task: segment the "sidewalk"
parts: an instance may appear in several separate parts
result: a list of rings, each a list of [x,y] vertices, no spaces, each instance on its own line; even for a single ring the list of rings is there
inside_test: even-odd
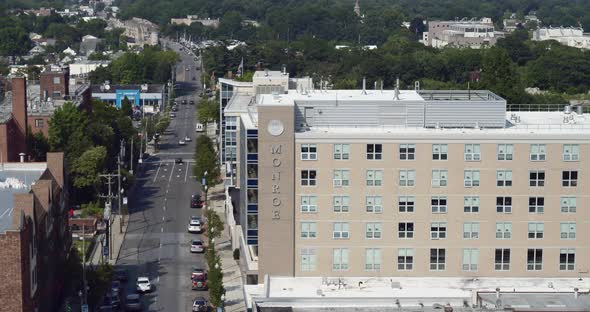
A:
[[[246,306],[244,298],[243,283],[243,278],[241,270],[237,261],[233,257],[233,251],[231,248],[231,238],[226,220],[225,211],[225,189],[223,184],[218,184],[209,191],[209,197],[214,199],[209,201],[209,209],[213,209],[220,217],[221,221],[226,225],[221,235],[216,241],[215,245],[221,259],[221,263],[223,274],[223,283],[226,290],[225,299],[225,312],[246,311]]]
[[[114,265],[118,259],[123,242],[127,231],[129,216],[125,215],[122,216],[123,222],[122,232],[121,233],[120,219],[118,215],[113,216],[113,222],[111,226],[112,242],[112,259],[107,259],[107,257],[103,256],[103,244],[106,243],[106,234],[102,233],[102,234],[97,235],[96,240],[95,247],[89,260],[87,264],[91,266],[95,266],[100,264],[104,261],[106,261],[112,265]]]

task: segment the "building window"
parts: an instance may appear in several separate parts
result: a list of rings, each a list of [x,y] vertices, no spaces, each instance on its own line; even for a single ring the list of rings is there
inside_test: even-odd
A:
[[[301,271],[306,272],[311,272],[316,270],[316,265],[317,261],[316,254],[316,250],[313,248],[302,248],[301,251],[300,255],[301,263]]]
[[[432,159],[435,160],[447,160],[448,158],[448,145],[446,144],[433,144],[432,147]]]
[[[577,144],[564,144],[563,147],[563,160],[566,161],[578,161],[579,159],[579,145]]]
[[[317,224],[314,222],[301,222],[301,238],[304,239],[315,239],[317,236]]]
[[[576,223],[574,222],[561,222],[560,225],[560,238],[563,239],[575,239],[576,237]]]
[[[333,211],[337,213],[345,213],[349,212],[350,204],[350,197],[348,196],[334,196],[333,199]]]
[[[414,186],[415,184],[416,174],[416,170],[400,169],[399,174],[399,186]]]
[[[381,260],[381,250],[378,248],[367,248],[365,251],[365,270],[368,271],[378,271],[380,270]]]
[[[447,213],[447,197],[445,196],[432,196],[431,201],[431,209],[432,213]]]
[[[344,271],[348,270],[349,266],[348,261],[349,263],[349,253],[347,248],[337,248],[333,249],[333,271]]]
[[[35,128],[44,128],[44,120],[42,119],[35,119]]]
[[[512,198],[510,197],[496,197],[496,208],[498,213],[512,213]]]
[[[496,222],[496,238],[499,239],[511,239],[512,226],[512,222]]]
[[[348,239],[349,237],[349,224],[346,222],[337,222],[333,223],[333,238],[336,239]]]
[[[53,84],[60,84],[61,81],[60,77],[53,77]]]
[[[382,197],[380,196],[366,196],[366,212],[371,213],[381,213],[383,212],[382,201]]]
[[[318,209],[317,208],[317,197],[315,196],[301,196],[301,202],[300,211],[303,213],[316,213]]]
[[[464,199],[464,212],[467,213],[478,213],[479,211],[480,204],[480,200],[479,196],[465,196]]]
[[[247,164],[247,171],[248,179],[257,179],[258,177],[258,165],[256,164]]]
[[[443,187],[447,186],[448,182],[448,172],[447,170],[439,169],[433,169],[432,172],[432,186],[435,187]]]
[[[333,156],[335,160],[347,160],[349,159],[350,151],[350,145],[348,144],[334,144],[334,147]]]
[[[382,144],[367,144],[366,147],[366,156],[368,160],[381,160],[382,158]]]
[[[536,213],[540,214],[544,213],[544,197],[529,197],[529,213]]]
[[[443,248],[431,248],[430,251],[430,270],[435,271],[441,271],[445,270],[445,249]]]
[[[500,169],[501,170],[497,170],[497,186],[500,187],[508,187],[512,186],[512,170]]]
[[[315,144],[302,144],[301,147],[301,160],[317,160],[317,145]]]
[[[400,156],[400,160],[414,160],[415,158],[415,152],[416,148],[415,144],[400,144],[399,149]]]
[[[249,154],[257,154],[258,152],[258,139],[256,138],[248,138],[247,141],[247,150]]]
[[[381,186],[382,184],[383,175],[383,171],[381,170],[367,170],[366,173],[366,185],[369,186]]]
[[[544,186],[545,178],[545,172],[541,170],[531,170],[533,171],[529,171],[529,186],[534,187],[542,187]]]
[[[463,238],[466,239],[477,239],[479,238],[480,224],[479,222],[465,222],[463,225]]]
[[[480,171],[478,170],[464,170],[464,187],[476,187],[480,186]]]
[[[364,236],[368,239],[380,239],[382,235],[382,232],[381,223],[367,223],[366,226],[366,236]]]
[[[513,145],[511,144],[498,144],[497,153],[497,160],[502,160],[500,161],[507,160],[513,160]]]
[[[412,213],[413,213],[415,208],[415,197],[413,196],[399,196],[398,201],[399,212],[405,213],[403,212]]]
[[[334,187],[349,186],[350,184],[350,172],[349,170],[339,169],[335,169],[333,173],[333,183]]]
[[[529,222],[528,225],[528,238],[531,239],[543,239],[544,233],[544,223],[540,222]]]
[[[565,187],[577,187],[578,171],[573,171],[569,170],[571,171],[562,171],[562,186]]]
[[[431,239],[436,240],[440,239],[444,239],[446,238],[447,224],[446,222],[432,222],[431,225],[431,231],[430,229],[431,235]]]
[[[498,271],[506,271],[510,270],[510,249],[504,248],[499,248],[495,249],[495,270]]]
[[[463,249],[462,266],[462,270],[465,271],[476,271],[478,270],[478,266],[479,250],[477,249]]]
[[[537,271],[542,269],[543,250],[541,249],[528,249],[527,252],[527,270],[531,271],[533,270]]]
[[[247,192],[247,203],[250,204],[257,204],[258,202],[258,190],[256,189],[248,189]]]
[[[561,212],[564,213],[575,213],[577,208],[577,201],[576,197],[566,196],[560,198],[561,206]]]
[[[531,144],[530,147],[530,160],[533,161],[545,161],[546,159],[546,145],[544,144]]]
[[[464,151],[464,160],[467,161],[480,161],[481,159],[480,145],[478,144],[465,144]]]
[[[315,186],[316,184],[316,170],[302,170],[301,173],[301,185],[304,186]]]
[[[408,271],[413,270],[414,249],[408,248],[399,248],[398,251],[398,270],[403,271]]]
[[[575,269],[575,249],[573,248],[562,248],[560,249],[559,266],[559,270],[564,271],[574,271]]]
[[[414,236],[414,223],[412,222],[399,222],[398,225],[398,238],[409,239],[413,238]]]
[[[57,99],[61,97],[61,92],[59,91],[53,91],[52,93],[52,97],[53,99]]]

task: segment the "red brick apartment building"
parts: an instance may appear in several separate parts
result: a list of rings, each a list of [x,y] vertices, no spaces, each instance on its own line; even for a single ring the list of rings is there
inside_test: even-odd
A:
[[[0,170],[0,269],[0,312],[25,312],[52,311],[56,306],[63,290],[65,264],[71,245],[71,236],[68,229],[67,209],[68,205],[67,177],[65,171],[64,153],[47,153],[47,163],[2,163]]]

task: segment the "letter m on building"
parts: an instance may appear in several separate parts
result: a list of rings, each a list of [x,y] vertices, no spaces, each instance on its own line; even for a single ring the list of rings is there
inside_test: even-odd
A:
[[[271,154],[281,154],[282,150],[282,145],[280,144],[274,144],[272,145],[271,146]]]

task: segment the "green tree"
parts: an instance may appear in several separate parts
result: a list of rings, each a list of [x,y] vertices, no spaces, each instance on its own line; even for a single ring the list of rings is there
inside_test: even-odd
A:
[[[7,56],[17,56],[24,55],[32,48],[32,44],[25,30],[21,28],[17,27],[8,27],[6,28],[0,28],[0,55]]]
[[[104,167],[107,155],[107,149],[103,146],[97,146],[85,151],[73,164],[71,172],[73,175],[73,183],[74,187],[82,189],[87,188],[98,188],[100,181],[99,175],[102,171]]]
[[[43,162],[46,160],[46,155],[49,150],[49,143],[47,139],[42,132],[37,132],[33,134],[30,125],[27,131],[27,143],[29,152],[31,157],[34,161]]]
[[[121,103],[121,112],[123,115],[124,116],[131,116],[133,112],[132,105],[131,101],[125,96]]]
[[[81,156],[83,152],[91,147],[92,143],[88,137],[86,132],[89,120],[85,112],[81,112],[72,102],[67,102],[56,110],[49,122],[49,143],[51,151],[62,151],[66,153],[68,163],[72,164],[77,158]]]
[[[201,181],[205,176],[205,172],[207,172],[206,179],[206,183],[208,187],[214,186],[217,182],[220,172],[218,164],[218,156],[212,140],[207,135],[201,135],[196,139],[195,158],[195,165],[193,168],[193,173],[197,181]]]
[[[218,102],[204,98],[199,101],[197,111],[199,121],[204,124],[208,122],[219,121],[219,107]]]

